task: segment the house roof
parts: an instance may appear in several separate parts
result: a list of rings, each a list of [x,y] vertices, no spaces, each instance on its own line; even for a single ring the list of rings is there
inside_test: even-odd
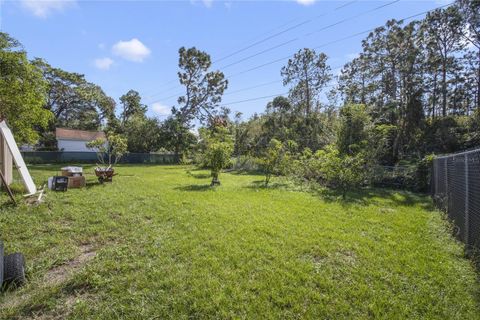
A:
[[[106,139],[105,133],[101,131],[88,131],[71,129],[63,128],[56,128],[56,132],[55,132],[57,140],[59,139],[68,140],[90,141],[98,139]]]

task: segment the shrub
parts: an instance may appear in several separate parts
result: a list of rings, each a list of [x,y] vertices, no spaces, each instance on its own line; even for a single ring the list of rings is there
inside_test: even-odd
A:
[[[327,146],[325,150],[320,150],[315,154],[316,164],[319,170],[321,181],[327,186],[342,191],[342,197],[345,198],[347,191],[359,187],[367,182],[368,170],[367,171],[366,159],[362,153],[358,153],[354,155],[341,155],[337,148],[333,146]]]
[[[230,165],[234,146],[232,137],[231,136],[226,128],[221,126],[214,126],[206,137],[206,148],[203,159],[206,165],[211,171],[212,180],[211,184],[212,186],[220,184],[219,175],[222,169]]]
[[[429,189],[431,181],[431,176],[433,161],[435,157],[436,156],[432,154],[426,156],[418,163],[416,173],[416,181],[417,183],[415,192],[416,191],[427,192]]]
[[[265,175],[265,186],[267,186],[273,174],[279,174],[280,170],[280,167],[282,159],[283,147],[282,143],[276,139],[271,139],[271,140],[266,150],[264,155],[261,159],[261,164],[263,171]]]

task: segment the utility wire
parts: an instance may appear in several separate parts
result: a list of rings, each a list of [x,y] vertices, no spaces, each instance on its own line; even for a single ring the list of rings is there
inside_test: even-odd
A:
[[[312,18],[304,20],[292,26],[282,30],[272,35],[266,37],[231,53],[218,59],[213,61],[212,64],[215,64],[238,54],[256,46],[277,37],[290,31],[298,28],[302,26],[327,15],[329,13],[323,13],[325,14],[318,15]],[[261,52],[235,62],[221,68],[222,69],[229,67],[259,55],[273,50],[279,47],[298,40],[300,38],[296,38],[288,41],[274,47],[268,49]],[[347,3],[337,7],[332,10],[335,11],[342,9],[359,1],[360,0],[354,0]],[[172,89],[167,89],[149,96],[151,98],[167,92]],[[297,20],[299,19],[294,19],[272,30],[273,31],[291,23],[293,21]],[[164,86],[178,81],[175,79],[162,84],[159,86]],[[174,86],[178,87],[179,85]]]
[[[237,73],[226,78],[227,79],[253,71],[261,68],[290,58],[295,54],[273,60],[268,62]],[[376,27],[347,36],[330,42],[325,43],[321,45],[314,47],[314,49],[320,48],[329,45],[336,43],[367,33],[374,31],[378,27]],[[430,10],[424,11],[420,13],[403,18],[397,20],[402,21],[411,19],[442,8],[447,7],[453,4],[453,2],[448,4],[443,5]],[[242,89],[229,93],[230,94],[237,92],[245,91],[267,85],[268,84],[263,84],[259,85],[246,88]],[[184,92],[180,92],[167,97],[160,100],[165,100],[179,95]],[[259,97],[258,100],[269,97],[271,96]],[[245,101],[236,102],[234,103],[246,102],[250,101],[250,98]],[[388,3],[393,4],[399,1],[398,0]],[[386,4],[376,8],[384,7],[389,4]],[[336,67],[331,69],[332,70],[338,69],[340,67]],[[281,94],[279,94],[272,96],[277,96]],[[282,82],[280,80],[276,82]],[[153,102],[158,102],[157,100]],[[271,82],[270,84],[275,82]]]
[[[286,92],[280,93],[272,95],[265,96],[248,99],[236,101],[226,104],[222,104],[222,106],[228,106],[241,103],[253,101],[269,98],[280,96],[284,95],[288,93],[288,91]]]
[[[272,35],[255,42],[230,54],[227,55],[214,61],[213,63],[217,63],[247,50],[251,48],[281,35],[290,31],[298,28],[302,26],[320,18],[327,15],[327,13],[323,13],[325,14],[318,15],[310,19],[303,20],[303,21],[293,26],[280,31]],[[359,1],[358,0],[354,0],[340,6],[336,7],[333,11],[339,10],[352,4]]]
[[[286,92],[280,93],[271,95],[254,98],[236,101],[231,102],[222,104],[221,106],[229,106],[235,104],[259,100],[269,98],[280,96],[282,96],[287,94],[289,93],[288,91]],[[331,84],[323,87],[324,88],[330,88],[335,86],[337,84]],[[280,81],[275,81],[278,82]]]
[[[305,35],[303,36],[309,36],[316,33],[323,31],[338,25],[349,21],[357,18],[363,15],[379,10],[383,8],[395,4],[401,0],[395,0],[390,2],[376,7],[362,12],[353,16],[341,20],[332,24],[330,24]],[[245,61],[270,51],[272,51],[278,48],[293,42],[297,41],[302,37],[297,37],[287,41],[261,51],[231,63],[227,65],[219,68],[222,70]],[[271,62],[267,64],[262,65],[261,67],[281,61],[289,58],[294,55],[289,55],[289,56],[278,59]],[[307,21],[308,22],[312,21],[327,14],[323,14],[316,17]],[[246,71],[247,72],[252,71],[257,69],[253,68]],[[149,97],[151,98],[162,93],[158,93]],[[165,100],[172,97],[170,96],[160,100]],[[233,76],[236,76],[246,72],[241,72]],[[164,93],[169,91],[161,91]],[[265,38],[266,40],[271,39],[269,38]],[[238,52],[243,50],[241,48]],[[175,88],[180,86],[178,84]],[[217,62],[223,59],[215,61]],[[259,44],[255,43],[254,45]],[[252,47],[253,45],[249,47],[248,48]]]

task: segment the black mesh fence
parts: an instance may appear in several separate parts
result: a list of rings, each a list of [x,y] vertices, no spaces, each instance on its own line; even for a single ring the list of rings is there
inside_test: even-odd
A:
[[[41,164],[64,163],[98,163],[97,153],[93,152],[76,152],[54,151],[26,151],[21,154],[27,164]],[[178,163],[178,157],[173,154],[142,153],[141,153],[126,153],[118,163],[139,164],[173,164]]]
[[[455,232],[458,238],[466,244],[468,248],[480,249],[480,149],[471,151],[439,157],[433,160],[433,167],[431,188],[434,201],[439,208],[445,211],[455,227]]]

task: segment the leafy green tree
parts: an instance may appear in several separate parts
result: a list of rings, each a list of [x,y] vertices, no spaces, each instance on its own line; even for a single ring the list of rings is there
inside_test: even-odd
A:
[[[331,75],[330,68],[327,64],[327,56],[323,53],[318,54],[312,49],[306,48],[298,51],[288,62],[287,65],[282,68],[281,73],[284,85],[292,85],[290,92],[290,99],[297,105],[301,106],[307,117],[318,103],[318,98],[321,91],[331,79]]]
[[[199,50],[194,47],[187,49],[183,47],[179,49],[179,66],[180,70],[178,73],[180,84],[185,87],[185,95],[178,98],[179,107],[172,110],[179,120],[188,126],[193,119],[198,119],[202,122],[214,116],[219,103],[221,102],[222,96],[228,85],[228,81],[225,78],[223,73],[219,71],[209,71],[211,64],[210,56],[205,52]]]
[[[63,69],[53,67],[43,60],[36,59],[32,62],[42,71],[43,77],[47,83],[47,99],[44,108],[50,111],[54,114],[54,119],[50,124],[49,131],[54,131],[55,127],[64,127],[83,130],[99,130],[104,121],[110,122],[115,117],[114,113],[115,109],[115,101],[106,95],[100,87],[92,83],[86,81],[84,75],[77,73],[64,71]]]
[[[337,136],[337,147],[341,154],[353,154],[359,151],[363,148],[367,146],[370,135],[371,125],[371,120],[364,105],[345,105],[340,111],[340,115],[339,126]]]
[[[220,185],[219,176],[221,170],[231,164],[231,158],[234,145],[232,136],[226,127],[222,126],[217,126],[210,129],[209,135],[206,142],[205,159],[207,166],[211,171],[212,181],[211,186]]]
[[[149,118],[142,115],[136,115],[130,117],[124,128],[124,134],[127,139],[128,151],[138,153],[147,153],[157,151],[161,146],[161,130],[159,121],[154,118]]]
[[[343,199],[345,199],[348,191],[350,191],[363,185],[366,181],[368,176],[367,161],[364,153],[362,152],[353,155],[345,154],[341,154],[339,150],[335,146],[331,145],[324,150],[320,150],[315,154],[316,166],[320,172],[321,180],[327,186],[341,191]]]
[[[180,155],[182,155],[192,149],[197,140],[196,136],[191,132],[189,127],[176,115],[172,115],[160,124],[160,146],[170,151],[174,152],[178,160],[180,159]]]
[[[264,149],[267,143],[265,138],[264,125],[265,119],[257,114],[254,114],[251,118],[244,122],[238,122],[235,126],[235,155],[237,156],[241,155],[256,156],[260,156]]]
[[[269,102],[266,107],[265,120],[264,125],[264,129],[266,133],[266,138],[269,142],[273,138],[284,141],[295,138],[295,129],[292,125],[292,121],[295,117],[293,107],[288,99],[282,96],[274,97],[273,101]]]
[[[473,75],[473,83],[475,88],[476,102],[476,109],[480,109],[480,1],[468,0],[459,0],[457,3],[461,14],[464,20],[464,26],[461,31],[462,33],[462,37],[468,46],[473,46],[472,50],[476,50],[476,52],[471,54],[466,60],[473,63],[475,65]]]
[[[266,150],[264,155],[261,159],[261,163],[262,167],[265,177],[265,186],[269,186],[268,185],[271,179],[272,175],[280,173],[280,168],[282,163],[284,150],[283,149],[283,144],[279,141],[275,139],[272,139],[269,144]]]
[[[210,170],[212,177],[212,186],[220,185],[219,175],[222,170],[231,164],[231,158],[233,151],[233,139],[227,128],[222,126],[218,126],[211,130],[210,136],[208,138],[207,144],[207,148],[205,152],[205,158],[207,165]]]
[[[146,112],[148,108],[147,106],[141,103],[141,96],[137,91],[133,90],[129,90],[128,92],[120,97],[120,101],[122,106],[121,117],[121,122],[122,126],[125,126],[129,120],[133,117],[144,117]]]
[[[5,33],[0,31],[0,119],[6,119],[15,137],[17,143],[34,143],[39,139],[38,128],[46,128],[52,116],[51,112],[43,108],[46,98],[46,82],[43,80],[41,71],[34,65],[28,61],[27,54],[23,49],[20,43]]]
[[[460,51],[463,47],[461,39],[462,35],[462,16],[456,6],[451,6],[445,9],[439,9],[428,13],[422,24],[421,31],[422,40],[425,44],[428,55],[428,60],[439,67],[440,75],[440,91],[442,98],[442,116],[446,117],[448,109],[448,74],[453,71],[452,65],[456,59],[455,53]]]

